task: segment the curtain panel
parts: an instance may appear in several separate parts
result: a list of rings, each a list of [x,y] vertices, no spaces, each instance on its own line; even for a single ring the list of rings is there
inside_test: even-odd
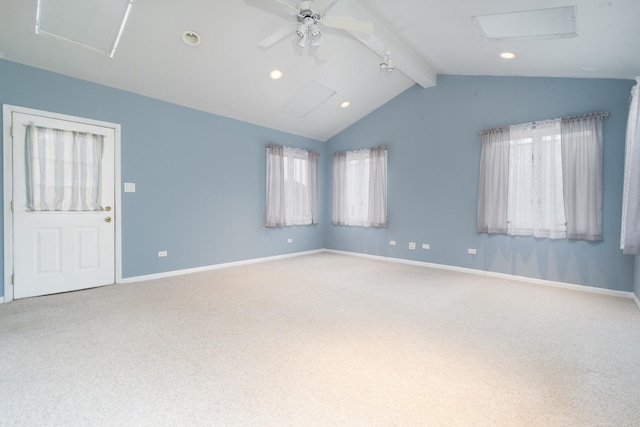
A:
[[[284,170],[284,147],[277,145],[267,145],[266,168],[266,227],[281,227],[286,225],[285,210],[285,193]]]
[[[578,117],[578,118],[562,120],[562,164],[564,199],[566,218],[566,233],[568,239],[579,239],[593,241],[603,240],[602,225],[603,169],[603,146],[602,117]]]
[[[347,225],[348,219],[347,215],[348,209],[347,191],[346,184],[347,160],[347,156],[346,152],[332,154],[332,225]]]
[[[102,161],[104,149],[104,136],[100,135],[28,125],[26,130],[25,145],[26,194],[27,202],[27,209],[31,211],[101,211]]]
[[[624,254],[640,255],[640,126],[639,89],[640,77],[636,79],[637,83],[632,89],[626,135],[625,164],[623,194],[623,205],[621,227],[621,248]]]
[[[318,163],[319,153],[311,151],[308,151],[308,181],[310,185],[309,189],[310,217],[312,224],[318,224],[319,219],[318,218]]]
[[[507,233],[509,168],[510,148],[509,128],[493,129],[482,134],[482,139],[478,195],[477,220],[477,229],[479,233]]]
[[[369,157],[369,185],[368,224],[372,227],[387,227],[387,155],[388,149],[385,147],[375,147],[370,150]]]

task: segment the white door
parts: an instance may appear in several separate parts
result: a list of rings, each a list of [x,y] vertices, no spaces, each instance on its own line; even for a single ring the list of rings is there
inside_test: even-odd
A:
[[[13,143],[13,225],[14,299],[70,291],[115,283],[115,249],[114,186],[115,130],[111,128],[27,114],[12,112]],[[85,211],[67,210],[63,207],[59,210],[30,210],[26,197],[32,199],[34,195],[27,191],[27,159],[25,139],[28,124],[46,128],[82,132],[104,136],[104,148],[100,173],[96,174],[100,179],[99,209]]]

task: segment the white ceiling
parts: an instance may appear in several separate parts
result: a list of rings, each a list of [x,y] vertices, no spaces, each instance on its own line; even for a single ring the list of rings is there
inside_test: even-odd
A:
[[[5,59],[148,96],[192,108],[323,141],[349,126],[419,81],[412,67],[415,63],[426,78],[419,82],[426,88],[437,74],[576,77],[633,79],[640,74],[640,0],[338,0],[325,14],[372,20],[377,24],[374,36],[393,47],[392,54],[396,67],[405,69],[406,75],[397,70],[388,75],[379,71],[380,53],[371,50],[351,34],[344,31],[324,29],[323,41],[329,52],[329,60],[321,63],[295,45],[295,37],[289,37],[267,49],[258,48],[257,43],[296,19],[245,4],[244,0],[136,0],[119,46],[113,58],[54,38],[35,34],[36,0],[0,0],[0,53]],[[577,5],[578,37],[565,39],[485,42],[471,16]],[[334,90],[336,94],[301,119],[278,109],[313,80]],[[181,34],[189,29],[198,32],[203,39],[198,47],[182,44]],[[283,77],[275,82],[268,77],[274,67],[283,71]],[[516,52],[516,59],[509,61],[498,58],[502,51]],[[338,105],[346,99],[351,107],[342,110]],[[281,0],[295,6],[297,0]]]

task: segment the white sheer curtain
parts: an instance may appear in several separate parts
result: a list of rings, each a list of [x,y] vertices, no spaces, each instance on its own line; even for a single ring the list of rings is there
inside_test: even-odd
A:
[[[277,145],[267,145],[266,166],[266,226],[271,227],[281,227],[286,225],[285,208],[285,183],[284,179],[285,175],[284,158],[284,147]]]
[[[477,232],[482,233],[507,233],[508,192],[509,174],[510,132],[508,128],[497,128],[482,134],[482,142],[478,194],[477,221]]]
[[[307,151],[308,157],[308,181],[311,185],[308,188],[310,208],[310,219],[312,224],[318,224],[318,163],[319,153],[311,151]]]
[[[509,198],[508,233],[515,235],[532,235],[539,238],[566,238],[566,232],[562,176],[561,119],[510,126],[511,142],[509,172]]]
[[[370,150],[369,157],[369,187],[368,222],[371,227],[386,227],[387,223],[387,155],[388,149],[385,147],[375,147]]]
[[[266,213],[266,226],[277,227],[292,225],[299,225],[318,224],[318,192],[317,188],[318,174],[317,170],[318,153],[307,150],[268,144],[267,148]]]
[[[25,145],[26,186],[27,208],[32,211],[92,211],[101,210],[101,192],[102,160],[104,149],[104,136],[100,135],[41,127],[29,125],[26,132]]]
[[[508,217],[507,224],[508,234],[517,235],[529,235],[533,234],[534,215],[532,203],[533,191],[533,172],[532,123],[523,124],[510,126],[509,176],[508,185]]]
[[[598,241],[603,239],[602,224],[603,168],[603,115],[587,115],[562,120],[562,162],[567,230],[567,238]]]
[[[387,210],[386,206],[387,194],[387,147],[375,147],[370,149],[337,153],[333,155],[332,192],[332,224],[369,227],[387,227]]]
[[[621,248],[624,254],[640,255],[640,131],[639,84],[636,84],[632,89],[626,135],[625,165],[623,195],[623,204],[621,234]],[[637,77],[637,83],[640,83],[640,77]]]
[[[347,187],[346,183],[347,171],[347,152],[340,152],[332,155],[332,224],[337,225],[347,225],[349,208],[348,209]]]
[[[533,185],[534,219],[533,236],[543,238],[549,238],[553,239],[566,238],[566,219],[564,203],[561,132],[561,119],[537,122],[533,134],[533,170],[534,176]]]

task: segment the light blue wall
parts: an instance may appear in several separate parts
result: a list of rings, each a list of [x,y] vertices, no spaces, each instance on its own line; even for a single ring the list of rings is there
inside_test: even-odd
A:
[[[324,247],[506,273],[626,291],[634,290],[634,257],[622,256],[618,248],[626,108],[632,81],[526,78],[439,76],[437,87],[426,89],[415,86],[338,135],[327,144],[170,104],[119,90],[0,60],[0,103],[16,105],[118,123],[122,126],[122,182],[136,182],[136,193],[122,193],[123,276],[130,277],[315,249]],[[478,235],[475,230],[475,212],[479,150],[478,129],[593,111],[608,111],[612,113],[605,121],[605,150],[604,241],[600,243],[537,240],[531,238]],[[380,144],[389,144],[389,228],[381,230],[330,226],[330,152],[367,147]],[[265,145],[268,141],[320,151],[320,191],[321,213],[319,226],[268,229],[264,227]],[[416,251],[407,250],[409,240],[419,243]],[[157,258],[158,250],[168,250],[168,258]],[[431,244],[430,251],[419,250],[421,242]],[[478,249],[476,256],[465,253],[469,246]],[[399,243],[393,248],[387,244],[391,238]]]
[[[107,121],[121,124],[122,182],[136,183],[136,193],[122,193],[122,228],[123,276],[129,277],[322,248],[324,243],[322,226],[291,227],[284,229],[268,229],[264,227],[265,203],[265,144],[269,142],[316,150],[326,159],[324,143],[202,112],[103,86],[6,61],[0,60],[0,104],[8,104]],[[157,258],[158,250],[168,250],[169,257]],[[293,238],[293,244],[287,244],[287,238]],[[322,182],[319,191],[325,193]]]
[[[368,229],[330,226],[324,243],[328,248],[421,261],[625,291],[634,290],[634,258],[623,256],[619,248],[623,162],[628,99],[633,80],[615,80],[449,76],[438,76],[438,86],[427,89],[414,86],[329,141],[329,153],[386,144],[390,147],[388,162],[388,205],[389,225],[388,229]],[[479,165],[480,139],[476,132],[486,128],[585,113],[606,110],[612,115],[604,121],[604,241],[598,243],[478,234],[476,228],[477,180]],[[416,251],[407,250],[410,240],[419,244]],[[467,255],[467,248],[477,248],[477,255]],[[428,251],[420,249],[422,242],[432,246]],[[325,205],[325,217],[330,218],[330,207]],[[397,246],[389,246],[389,240],[397,240]]]

